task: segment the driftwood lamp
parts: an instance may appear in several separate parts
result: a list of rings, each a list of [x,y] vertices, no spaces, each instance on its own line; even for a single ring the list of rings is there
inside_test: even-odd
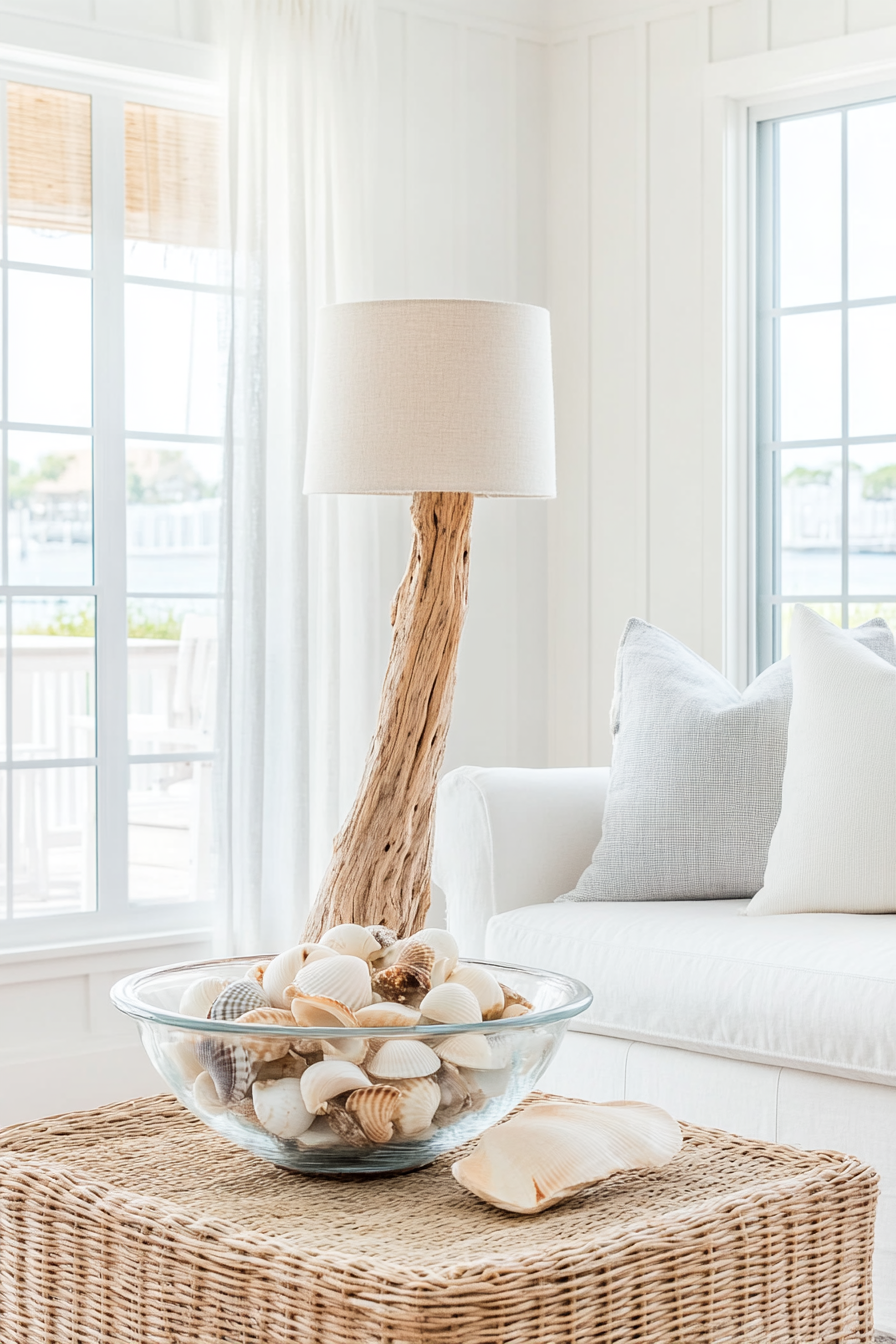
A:
[[[333,856],[304,932],[309,941],[337,923],[384,924],[404,936],[423,926],[430,901],[430,871],[435,792],[449,725],[459,643],[466,607],[473,496],[552,497],[555,493],[553,408],[549,319],[545,309],[527,305],[465,300],[398,300],[335,305],[320,312],[311,398],[305,493],[412,495],[413,541],[409,565],[392,605],[393,638],[376,727],[356,801],[334,844]]]

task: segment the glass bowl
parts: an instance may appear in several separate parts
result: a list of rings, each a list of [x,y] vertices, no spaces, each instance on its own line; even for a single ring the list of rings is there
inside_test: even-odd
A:
[[[242,980],[261,957],[166,966],[124,977],[110,991],[115,1006],[135,1020],[150,1060],[177,1098],[209,1127],[255,1155],[286,1169],[313,1174],[359,1174],[409,1170],[428,1164],[443,1153],[479,1135],[510,1112],[532,1090],[554,1056],[570,1019],[587,1009],[593,996],[584,983],[552,972],[461,958],[459,965],[482,966],[533,1006],[524,1016],[473,1023],[392,1027],[272,1026],[186,1017],[177,1012],[183,992],[199,978],[215,976],[225,980]],[[418,1091],[424,1119],[434,1096],[432,1082],[439,1084],[439,1105],[420,1132],[394,1133],[387,1142],[371,1142],[346,1120],[345,1097],[334,1099],[333,1116],[320,1115],[297,1137],[281,1137],[262,1126],[253,1103],[253,1082],[262,1083],[322,1057],[308,1048],[327,1045],[326,1059],[337,1051],[357,1058],[362,1037],[378,1050],[389,1039],[420,1041],[429,1046],[442,1045],[448,1036],[458,1038],[449,1051],[457,1058],[487,1057],[489,1068],[443,1064]],[[229,1103],[223,1106],[205,1067],[211,1060],[216,1068],[236,1062],[240,1080]],[[295,1120],[285,1123],[279,1115],[264,1118],[282,1131],[296,1130]],[[254,1092],[259,1108],[264,1110],[264,1088]],[[403,1095],[411,1090],[411,1079],[403,1079]],[[341,1117],[342,1133],[333,1127]]]

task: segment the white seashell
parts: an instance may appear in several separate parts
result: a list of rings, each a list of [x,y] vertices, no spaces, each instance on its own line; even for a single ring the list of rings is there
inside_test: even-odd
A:
[[[301,1088],[301,1078],[285,1077],[268,1081],[256,1081],[252,1090],[252,1098],[256,1116],[264,1129],[283,1139],[293,1139],[304,1133],[313,1123],[315,1116],[305,1105]]]
[[[305,995],[335,999],[353,1011],[370,1004],[372,996],[369,968],[366,962],[355,956],[341,954],[306,966],[296,975],[295,986]]]
[[[438,1083],[431,1077],[419,1077],[411,1079],[397,1081],[395,1085],[401,1094],[393,1119],[397,1135],[404,1137],[417,1137],[428,1128],[440,1103],[441,1095]]]
[[[184,1083],[193,1084],[203,1069],[202,1064],[198,1061],[192,1043],[187,1039],[166,1041],[162,1047],[163,1053],[170,1063],[179,1079]]]
[[[372,960],[377,970],[388,968],[395,964],[410,940],[406,939],[397,939],[393,943],[381,948],[380,955],[374,956]]]
[[[436,961],[444,959],[448,962],[447,974],[451,973],[456,966],[459,953],[458,945],[456,939],[446,930],[438,928],[426,928],[413,935],[410,941],[414,943],[423,943],[433,948]]]
[[[315,1119],[313,1124],[310,1128],[297,1138],[296,1142],[303,1148],[326,1148],[341,1144],[340,1136],[333,1131],[324,1116]]]
[[[378,1051],[368,1066],[369,1075],[380,1079],[391,1080],[418,1078],[436,1073],[440,1067],[440,1060],[437,1054],[421,1041],[403,1038],[387,1040]]]
[[[297,975],[308,964],[337,955],[333,950],[314,943],[303,943],[276,956],[266,967],[262,983],[265,992],[269,998],[272,1006],[286,1009],[289,1005],[283,994],[286,987],[294,983]]]
[[[263,980],[264,972],[270,961],[265,961],[256,963],[249,967],[242,978],[246,980],[254,983],[261,987],[263,986]]]
[[[431,973],[431,983],[433,987],[439,986],[445,983],[453,969],[450,958],[443,957],[435,960]]]
[[[325,1057],[344,1060],[356,1064],[362,1064],[368,1052],[368,1042],[363,1036],[355,1036],[320,1041],[320,1047]]]
[[[479,966],[460,965],[449,976],[448,983],[459,983],[471,990],[478,1000],[483,1020],[492,1020],[501,1016],[504,1008],[504,993],[499,983],[490,972]]]
[[[452,983],[444,983],[429,991],[419,1004],[422,1016],[433,1022],[449,1024],[478,1022],[482,1020],[478,1001],[472,991],[462,984]]]
[[[513,1003],[505,1007],[500,1016],[503,1019],[510,1019],[529,1015],[530,1010],[523,1005],[518,1003]]]
[[[662,1166],[672,1160],[681,1148],[682,1140],[679,1124],[661,1108],[634,1102],[605,1103],[535,1103],[504,1123],[487,1130],[470,1156],[455,1163],[451,1171],[457,1181],[481,1199],[512,1213],[535,1213],[555,1205],[580,1190],[620,1171]]]
[[[358,1010],[355,1016],[359,1024],[365,1027],[413,1027],[419,1022],[421,1015],[420,1011],[407,1005],[382,1001]]]
[[[323,997],[312,997],[299,994],[291,999],[290,1010],[296,1023],[304,1027],[346,1027],[358,1025],[355,1016],[347,1006],[335,1000]]]
[[[354,1092],[347,1099],[345,1105],[347,1110],[361,1127],[365,1134],[373,1143],[386,1143],[393,1135],[393,1119],[398,1109],[402,1094],[398,1087],[389,1085],[380,1084]]]
[[[506,1051],[492,1044],[484,1035],[477,1033],[460,1034],[441,1039],[433,1048],[440,1058],[459,1067],[474,1069],[495,1069],[504,1067],[506,1060]]]
[[[382,950],[380,942],[367,928],[354,924],[342,924],[329,929],[320,939],[320,944],[334,950],[337,954],[353,956],[368,961]]]
[[[227,985],[227,980],[214,977],[208,977],[195,982],[186,989],[181,997],[178,1010],[181,1015],[206,1019],[212,1005]]]
[[[356,1065],[345,1061],[325,1060],[307,1067],[301,1078],[302,1098],[307,1108],[315,1114],[324,1114],[328,1100],[344,1093],[371,1086],[370,1081]]]
[[[198,1108],[205,1113],[214,1115],[223,1112],[226,1108],[220,1101],[214,1081],[208,1072],[200,1072],[193,1083],[193,1099]]]

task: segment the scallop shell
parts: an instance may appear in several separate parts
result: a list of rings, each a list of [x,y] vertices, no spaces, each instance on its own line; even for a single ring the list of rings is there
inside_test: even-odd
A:
[[[486,1131],[471,1155],[453,1164],[452,1173],[458,1182],[481,1199],[509,1212],[531,1214],[547,1209],[581,1190],[620,1171],[663,1166],[674,1158],[683,1144],[679,1124],[660,1108],[637,1102],[604,1103],[548,1103],[531,1105],[504,1123]]]
[[[226,980],[215,977],[207,977],[195,982],[186,989],[181,997],[178,1010],[181,1015],[206,1019],[212,1005],[228,984]]]
[[[207,1071],[199,1072],[193,1084],[192,1093],[194,1102],[201,1111],[207,1114],[219,1114],[226,1109],[221,1102],[213,1079]]]
[[[527,1011],[531,1011],[533,1007],[532,1003],[523,996],[501,982],[498,982],[504,996],[504,1007],[505,1011],[512,1006],[523,1006]]]
[[[445,983],[430,990],[419,1004],[422,1016],[433,1022],[451,1024],[478,1022],[482,1020],[478,1001],[472,991],[465,986],[453,983]]]
[[[321,996],[309,996],[298,994],[290,1001],[290,1010],[294,1020],[299,1026],[310,1027],[346,1027],[358,1025],[353,1012],[343,1003],[333,999]],[[315,1042],[315,1050],[321,1047]]]
[[[394,962],[385,968],[376,970],[371,979],[371,990],[389,1001],[404,1003],[425,993],[433,987],[432,974],[435,958],[433,950],[425,944],[415,944],[412,939],[402,944]]]
[[[420,1078],[437,1072],[440,1066],[440,1060],[437,1054],[421,1041],[403,1038],[387,1040],[369,1063],[368,1072],[372,1077],[389,1080]]]
[[[384,926],[367,926],[367,931],[372,935],[379,945],[379,951],[371,955],[370,962],[377,962],[398,940],[396,933],[392,930]]]
[[[444,1061],[435,1079],[440,1089],[439,1116],[444,1120],[451,1119],[472,1106],[472,1091],[466,1079],[455,1066]]]
[[[334,999],[343,1004],[353,1011],[371,1003],[371,984],[369,970],[366,962],[355,955],[339,955],[306,965],[295,978],[295,985],[303,994]]]
[[[234,1021],[247,1012],[260,1008],[268,1008],[270,1004],[267,996],[254,981],[238,980],[232,982],[220,993],[212,1004],[208,1014],[209,1020],[216,1021]]]
[[[182,1082],[192,1085],[203,1069],[196,1056],[194,1046],[189,1039],[175,1039],[163,1044],[162,1050]]]
[[[286,1055],[291,1048],[292,1040],[287,1037],[259,1036],[244,1035],[240,1039],[241,1045],[260,1063],[270,1062]],[[244,1014],[236,1020],[241,1024],[254,1024],[294,1028],[296,1024],[291,1011],[272,1008],[259,1008]]]
[[[220,1039],[206,1038],[196,1045],[196,1056],[213,1080],[220,1101],[224,1106],[242,1100],[248,1093],[255,1079],[260,1061],[253,1058],[241,1043],[231,1043]]]
[[[332,1100],[327,1104],[326,1113],[326,1118],[330,1127],[340,1138],[344,1142],[355,1148],[367,1148],[371,1146],[371,1141],[358,1121],[353,1115],[349,1114],[344,1104],[340,1101]]]
[[[462,984],[473,992],[479,1003],[483,1020],[493,1020],[501,1016],[504,1008],[504,993],[496,978],[483,967],[471,965],[463,965],[456,968],[449,977],[448,983]]]
[[[504,1051],[495,1048],[484,1035],[476,1032],[442,1038],[433,1048],[441,1059],[460,1067],[478,1069],[495,1069],[503,1067],[506,1062]]]
[[[421,1015],[420,1011],[405,1004],[385,1002],[370,1005],[359,1010],[355,1015],[358,1023],[365,1027],[413,1027],[419,1022]]]
[[[309,1129],[315,1118],[314,1114],[306,1108],[301,1089],[301,1078],[283,1077],[267,1081],[256,1081],[252,1089],[252,1097],[256,1116],[264,1129],[283,1139],[294,1139]]]
[[[370,1081],[356,1065],[343,1061],[325,1060],[319,1063],[311,1065],[303,1074],[300,1080],[303,1100],[307,1108],[316,1114],[324,1114],[328,1101],[342,1094],[371,1086]]]
[[[500,1016],[502,1020],[515,1018],[529,1015],[530,1009],[525,1006],[521,1003],[512,1003],[505,1007]]]
[[[333,950],[314,943],[303,943],[276,956],[266,967],[263,982],[263,987],[273,1006],[281,1008],[288,1008],[288,1002],[284,995],[284,989],[295,982],[295,978],[306,965],[337,955]]]
[[[429,946],[433,949],[436,961],[443,960],[448,963],[446,974],[451,974],[457,964],[459,951],[456,939],[446,930],[438,928],[426,928],[411,936],[410,944],[424,944]]]
[[[321,1041],[320,1044],[324,1057],[344,1060],[356,1064],[363,1064],[368,1052],[368,1041],[362,1036],[352,1036]]]
[[[250,966],[242,978],[249,981],[256,983],[259,987],[263,987],[263,981],[264,973],[269,962],[263,961]]]
[[[381,951],[381,945],[374,935],[365,927],[354,924],[342,924],[329,929],[320,939],[320,944],[332,949],[339,954],[352,956],[367,961],[374,955]]]
[[[429,1127],[440,1103],[441,1095],[439,1085],[432,1077],[418,1077],[397,1082],[396,1086],[401,1095],[393,1119],[397,1134],[402,1137],[411,1137],[418,1136]]]
[[[393,1120],[398,1109],[402,1094],[399,1088],[391,1085],[378,1084],[352,1093],[346,1100],[346,1109],[355,1119],[370,1140],[375,1143],[385,1143],[392,1137],[394,1129]]]

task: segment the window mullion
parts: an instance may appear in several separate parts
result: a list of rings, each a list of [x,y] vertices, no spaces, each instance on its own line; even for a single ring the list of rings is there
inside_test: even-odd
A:
[[[126,545],[124,419],[124,99],[112,92],[93,95],[94,319],[94,416],[95,584],[97,591],[97,666],[98,842],[97,865],[99,908],[103,921],[118,922],[127,911],[128,833]]]

